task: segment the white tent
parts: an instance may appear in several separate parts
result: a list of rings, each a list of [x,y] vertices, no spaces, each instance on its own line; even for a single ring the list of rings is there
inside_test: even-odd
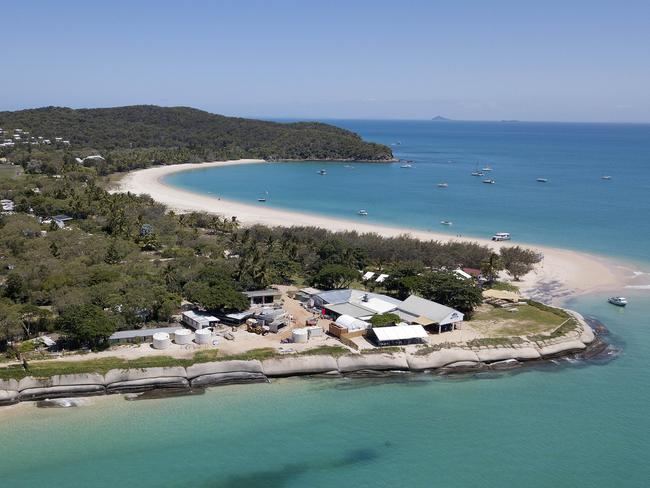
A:
[[[376,274],[373,272],[367,271],[362,277],[363,280],[365,281],[370,279]]]
[[[349,315],[344,314],[338,317],[335,322],[338,326],[346,328],[348,331],[366,329],[370,327],[369,323],[359,319],[357,319]]]

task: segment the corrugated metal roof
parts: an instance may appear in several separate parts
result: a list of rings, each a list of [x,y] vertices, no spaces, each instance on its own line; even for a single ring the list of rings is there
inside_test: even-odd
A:
[[[150,337],[159,332],[166,333],[170,334],[179,329],[177,325],[176,327],[157,328],[143,329],[130,330],[120,331],[116,332],[109,337],[109,340],[130,339],[135,338]]]
[[[411,295],[401,304],[400,309],[419,317],[424,317],[429,319],[434,323],[438,323],[442,325],[449,323],[457,322],[463,320],[463,314],[454,309],[432,301],[413,295]]]
[[[341,315],[348,315],[354,317],[354,318],[365,317],[372,315],[374,315],[375,312],[357,305],[350,303],[341,303],[337,304],[328,304],[324,306],[325,309]]]
[[[281,292],[277,290],[273,289],[266,289],[262,290],[258,290],[242,292],[249,298],[255,297],[266,296],[281,296]]]

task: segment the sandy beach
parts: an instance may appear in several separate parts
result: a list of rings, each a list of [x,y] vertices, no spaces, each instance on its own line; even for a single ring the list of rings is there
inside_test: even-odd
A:
[[[356,231],[360,233],[375,233],[388,237],[406,234],[422,240],[477,242],[496,249],[502,246],[521,245],[543,253],[544,259],[538,267],[517,283],[524,294],[550,302],[558,302],[569,296],[605,290],[619,291],[633,278],[633,270],[624,263],[592,254],[563,249],[524,244],[513,241],[499,243],[486,239],[470,237],[458,237],[423,230],[395,227],[284,210],[264,206],[250,205],[192,192],[168,185],[163,182],[164,177],[175,172],[243,164],[273,164],[258,160],[230,161],[162,166],[131,172],[121,179],[115,191],[149,195],[155,200],[178,212],[203,211],[228,216],[236,216],[243,225],[260,224],[271,226],[314,226],[334,231]]]

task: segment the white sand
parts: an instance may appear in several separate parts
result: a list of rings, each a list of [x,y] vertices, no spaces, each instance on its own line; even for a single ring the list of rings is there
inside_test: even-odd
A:
[[[549,301],[558,301],[568,296],[602,290],[619,290],[627,283],[627,277],[633,275],[629,267],[609,259],[581,252],[540,246],[524,245],[514,241],[495,243],[488,239],[456,237],[440,233],[361,222],[362,216],[355,220],[346,220],[272,208],[262,204],[243,204],[180,189],[163,183],[162,178],[178,171],[244,164],[273,164],[258,160],[231,161],[162,166],[131,172],[120,181],[118,191],[149,195],[155,200],[178,212],[201,211],[236,217],[243,225],[260,224],[271,226],[314,226],[334,231],[356,231],[361,233],[372,232],[388,237],[406,234],[424,240],[475,242],[495,248],[519,244],[543,253],[543,262],[517,284],[525,294]]]

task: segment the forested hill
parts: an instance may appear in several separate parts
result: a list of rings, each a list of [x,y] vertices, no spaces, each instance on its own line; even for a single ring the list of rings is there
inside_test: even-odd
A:
[[[0,126],[6,130],[20,128],[50,138],[60,137],[70,141],[72,148],[77,147],[91,148],[100,151],[117,151],[125,149],[181,149],[191,159],[198,160],[251,157],[270,159],[297,159],[388,160],[392,158],[391,150],[383,145],[365,142],[355,133],[322,123],[280,123],[222,116],[187,107],[163,107],[147,105],[111,108],[77,109],[50,107],[9,112],[0,112]]]

